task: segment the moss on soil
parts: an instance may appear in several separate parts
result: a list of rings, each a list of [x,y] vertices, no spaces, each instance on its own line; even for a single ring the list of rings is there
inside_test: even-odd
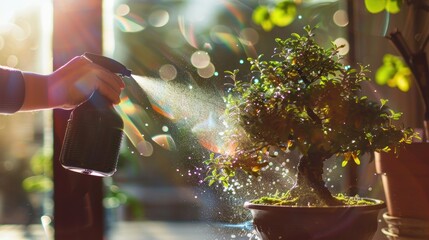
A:
[[[255,204],[275,205],[294,206],[300,206],[297,204],[299,197],[292,197],[290,193],[286,192],[287,193],[277,193],[267,196],[262,197],[258,199],[250,201]],[[370,200],[359,197],[358,195],[354,196],[347,196],[341,193],[333,196],[337,199],[344,203],[341,205],[350,206],[375,205],[375,202]],[[315,207],[320,205],[310,203],[306,206],[313,206]]]

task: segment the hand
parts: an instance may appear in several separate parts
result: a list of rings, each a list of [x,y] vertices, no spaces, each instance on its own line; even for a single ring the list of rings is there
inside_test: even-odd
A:
[[[120,96],[121,91],[124,87],[124,83],[120,77],[106,69],[92,62],[83,56],[79,56],[74,58],[64,65],[48,76],[48,97],[49,105],[66,109],[74,108],[81,103],[87,100],[95,90],[99,90],[100,93],[115,104],[120,103]]]
[[[57,108],[70,109],[75,107],[89,98],[96,89],[114,104],[120,103],[120,95],[121,91],[124,87],[124,83],[120,77],[106,69],[92,62],[83,56],[79,56],[74,58],[54,72],[48,75],[44,75],[28,72],[22,72],[23,77],[25,84],[25,95],[23,104],[20,111],[27,111]]]

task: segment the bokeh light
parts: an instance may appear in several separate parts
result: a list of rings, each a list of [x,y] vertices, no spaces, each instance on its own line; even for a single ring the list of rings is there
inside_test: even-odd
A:
[[[160,78],[166,81],[170,81],[175,79],[177,76],[177,71],[176,67],[170,64],[166,64],[162,66],[161,67],[159,70],[159,74]]]
[[[258,43],[259,39],[259,34],[255,29],[251,28],[245,28],[240,31],[240,38],[241,38],[243,43],[247,45],[254,45]]]
[[[344,38],[338,38],[334,40],[334,43],[338,46],[344,45],[343,47],[339,49],[339,53],[340,55],[344,55],[348,54],[349,50],[350,50],[350,46],[348,41]]]
[[[135,146],[139,152],[142,156],[148,157],[152,155],[154,150],[153,147],[153,146],[150,142],[143,140],[139,142]]]
[[[149,20],[148,20],[151,26],[152,25],[154,27],[162,27],[166,25],[168,23],[169,19],[169,14],[167,11],[163,10],[160,9],[160,10],[153,11],[149,16]]]
[[[349,23],[348,16],[347,12],[344,10],[338,10],[334,13],[333,18],[333,20],[336,25],[342,27],[346,27],[348,24]]]
[[[208,53],[204,51],[195,51],[191,56],[191,62],[193,66],[200,69],[201,68],[206,68],[210,63],[210,57]]]
[[[203,78],[209,78],[213,76],[215,72],[215,67],[212,63],[208,63],[210,64],[206,67],[204,68],[199,68],[197,71],[198,75]]]
[[[15,55],[10,55],[10,57],[9,55],[7,59],[6,63],[7,61],[7,66],[11,67],[13,68],[17,66],[19,62],[18,57]]]
[[[130,9],[129,5],[125,4],[120,4],[116,9],[115,14],[118,16],[124,16],[130,13]]]
[[[163,132],[168,132],[169,130],[170,129],[166,126],[163,126],[162,129]]]

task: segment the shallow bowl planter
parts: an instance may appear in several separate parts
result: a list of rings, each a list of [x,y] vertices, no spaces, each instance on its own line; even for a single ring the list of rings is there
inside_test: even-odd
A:
[[[376,199],[365,199],[375,203],[374,205],[358,206],[309,207],[279,206],[256,204],[249,202],[244,203],[244,207],[249,209],[252,213],[254,226],[259,236],[263,240],[277,240],[281,239],[286,240],[290,239],[295,240],[331,240],[336,239],[359,240],[371,240],[377,229],[379,210],[385,207],[384,202]]]

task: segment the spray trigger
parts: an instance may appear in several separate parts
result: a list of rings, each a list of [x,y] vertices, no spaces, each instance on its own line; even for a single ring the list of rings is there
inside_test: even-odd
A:
[[[91,61],[100,66],[105,68],[114,73],[120,74],[120,75],[128,77],[131,77],[131,70],[127,69],[124,65],[113,59],[100,55],[87,52],[86,52],[82,55],[87,58]]]

